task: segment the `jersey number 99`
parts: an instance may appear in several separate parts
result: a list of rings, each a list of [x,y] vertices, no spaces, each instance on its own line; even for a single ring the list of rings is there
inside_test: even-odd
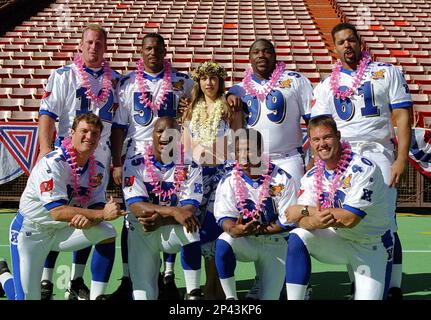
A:
[[[286,110],[284,98],[282,93],[278,90],[273,90],[266,96],[266,107],[269,111],[266,115],[268,119],[272,122],[277,124],[282,123],[285,118],[286,114]],[[247,124],[252,127],[256,125],[259,120],[261,113],[260,101],[255,96],[245,95],[243,99],[247,106],[248,111]]]

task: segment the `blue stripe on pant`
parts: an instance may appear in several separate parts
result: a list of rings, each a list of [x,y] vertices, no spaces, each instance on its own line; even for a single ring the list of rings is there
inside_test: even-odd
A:
[[[392,234],[390,230],[389,230],[381,237],[382,241],[382,242],[388,253],[388,258],[386,267],[385,284],[383,298],[384,301],[387,297],[388,292],[391,278],[392,270],[393,259],[394,247],[394,243]]]
[[[18,249],[18,235],[22,227],[23,217],[18,210],[17,214],[11,223],[10,232],[10,247],[12,263],[12,271],[14,279],[15,291],[15,300],[24,300],[25,298],[24,292],[22,287],[20,273],[20,259]]]

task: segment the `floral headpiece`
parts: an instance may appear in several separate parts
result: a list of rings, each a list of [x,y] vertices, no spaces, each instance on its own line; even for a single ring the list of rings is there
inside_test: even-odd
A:
[[[193,69],[190,74],[190,77],[196,82],[204,75],[215,75],[220,78],[225,79],[227,75],[226,71],[223,66],[213,61],[207,61],[199,64],[194,68]]]

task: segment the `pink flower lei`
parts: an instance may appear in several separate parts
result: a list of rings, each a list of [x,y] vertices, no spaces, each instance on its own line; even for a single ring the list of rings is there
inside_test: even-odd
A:
[[[342,149],[342,153],[335,170],[335,175],[330,186],[329,194],[327,198],[323,198],[323,190],[324,172],[325,162],[318,158],[316,165],[316,170],[314,174],[314,186],[316,199],[316,203],[320,204],[320,208],[328,208],[333,207],[333,203],[336,192],[340,184],[341,179],[348,166],[350,161],[352,157],[352,152],[350,144],[346,141],[342,141],[341,145]]]
[[[77,200],[83,208],[88,203],[91,198],[93,190],[97,185],[94,179],[96,175],[96,163],[95,158],[93,153],[89,156],[88,177],[88,192],[84,195],[79,195],[79,187],[80,187],[78,179],[78,167],[76,161],[77,156],[74,148],[72,145],[70,137],[66,137],[62,142],[62,146],[66,151],[70,158],[68,162],[72,171],[73,191],[73,195]]]
[[[99,104],[103,102],[109,97],[112,86],[112,73],[110,66],[108,62],[104,60],[102,64],[103,70],[103,78],[102,83],[103,87],[100,95],[96,95],[92,90],[90,80],[89,82],[89,77],[88,73],[84,69],[84,63],[81,54],[75,56],[74,60],[74,64],[76,65],[78,73],[79,78],[81,82],[82,87],[86,88],[86,95],[88,99],[92,101],[96,104]]]
[[[285,69],[285,62],[277,62],[276,67],[272,73],[270,78],[268,82],[260,88],[256,89],[256,85],[252,81],[252,77],[253,71],[251,67],[246,70],[245,75],[243,80],[244,88],[248,94],[252,95],[257,97],[260,101],[265,99],[266,97],[276,85],[283,73]]]
[[[144,161],[145,166],[150,179],[150,184],[155,188],[151,191],[155,194],[161,198],[159,199],[165,199],[169,198],[177,193],[180,189],[187,176],[187,172],[184,165],[184,158],[183,147],[181,144],[181,149],[180,162],[175,164],[174,183],[173,187],[168,190],[163,190],[161,186],[162,184],[157,175],[155,171],[155,166],[151,160],[154,156],[153,155],[152,147],[149,143],[146,147]]]
[[[368,65],[371,60],[369,53],[365,51],[362,52],[362,57],[359,63],[355,77],[352,84],[352,87],[342,93],[339,89],[339,84],[340,74],[342,66],[342,62],[338,59],[332,70],[330,81],[330,85],[334,95],[339,99],[345,100],[349,97],[360,87],[362,80],[363,76]]]
[[[244,173],[240,169],[238,161],[235,161],[233,175],[234,173],[235,191],[235,199],[239,206],[240,211],[240,215],[244,218],[250,218],[257,219],[259,218],[264,206],[264,202],[269,195],[269,188],[271,177],[269,173],[270,169],[270,165],[268,160],[268,165],[266,173],[262,175],[263,179],[262,187],[259,193],[258,200],[257,204],[255,209],[251,211],[246,208],[245,207],[246,194],[247,190],[244,179],[242,178]]]
[[[153,111],[159,110],[161,105],[163,104],[167,97],[168,92],[171,90],[171,66],[168,60],[164,60],[164,71],[163,84],[161,88],[161,92],[156,98],[151,101],[146,97],[145,93],[150,91],[146,89],[144,78],[144,62],[141,58],[137,63],[137,74],[136,78],[141,95],[140,98],[140,102]]]

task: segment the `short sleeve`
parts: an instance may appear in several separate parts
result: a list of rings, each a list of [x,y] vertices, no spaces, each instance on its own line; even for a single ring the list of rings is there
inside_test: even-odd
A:
[[[123,169],[123,178],[122,185],[124,197],[126,202],[127,206],[129,206],[135,202],[141,202],[147,200],[149,196],[143,180],[143,171],[139,168],[143,168],[142,164],[144,160],[142,157],[134,157],[125,161]]]
[[[194,163],[188,167],[187,179],[184,186],[181,189],[179,196],[179,201],[181,206],[189,205],[193,205],[196,207],[198,207],[202,201],[203,193],[202,168],[202,167]]]
[[[401,70],[395,67],[390,67],[390,76],[388,76],[389,86],[389,101],[391,109],[404,108],[409,108],[413,106],[412,100],[407,83]]]
[[[327,115],[332,116],[331,105],[330,99],[332,99],[332,95],[329,89],[324,84],[324,82],[321,82],[314,88],[313,93],[313,99],[311,103],[310,114],[310,119],[322,115]]]

